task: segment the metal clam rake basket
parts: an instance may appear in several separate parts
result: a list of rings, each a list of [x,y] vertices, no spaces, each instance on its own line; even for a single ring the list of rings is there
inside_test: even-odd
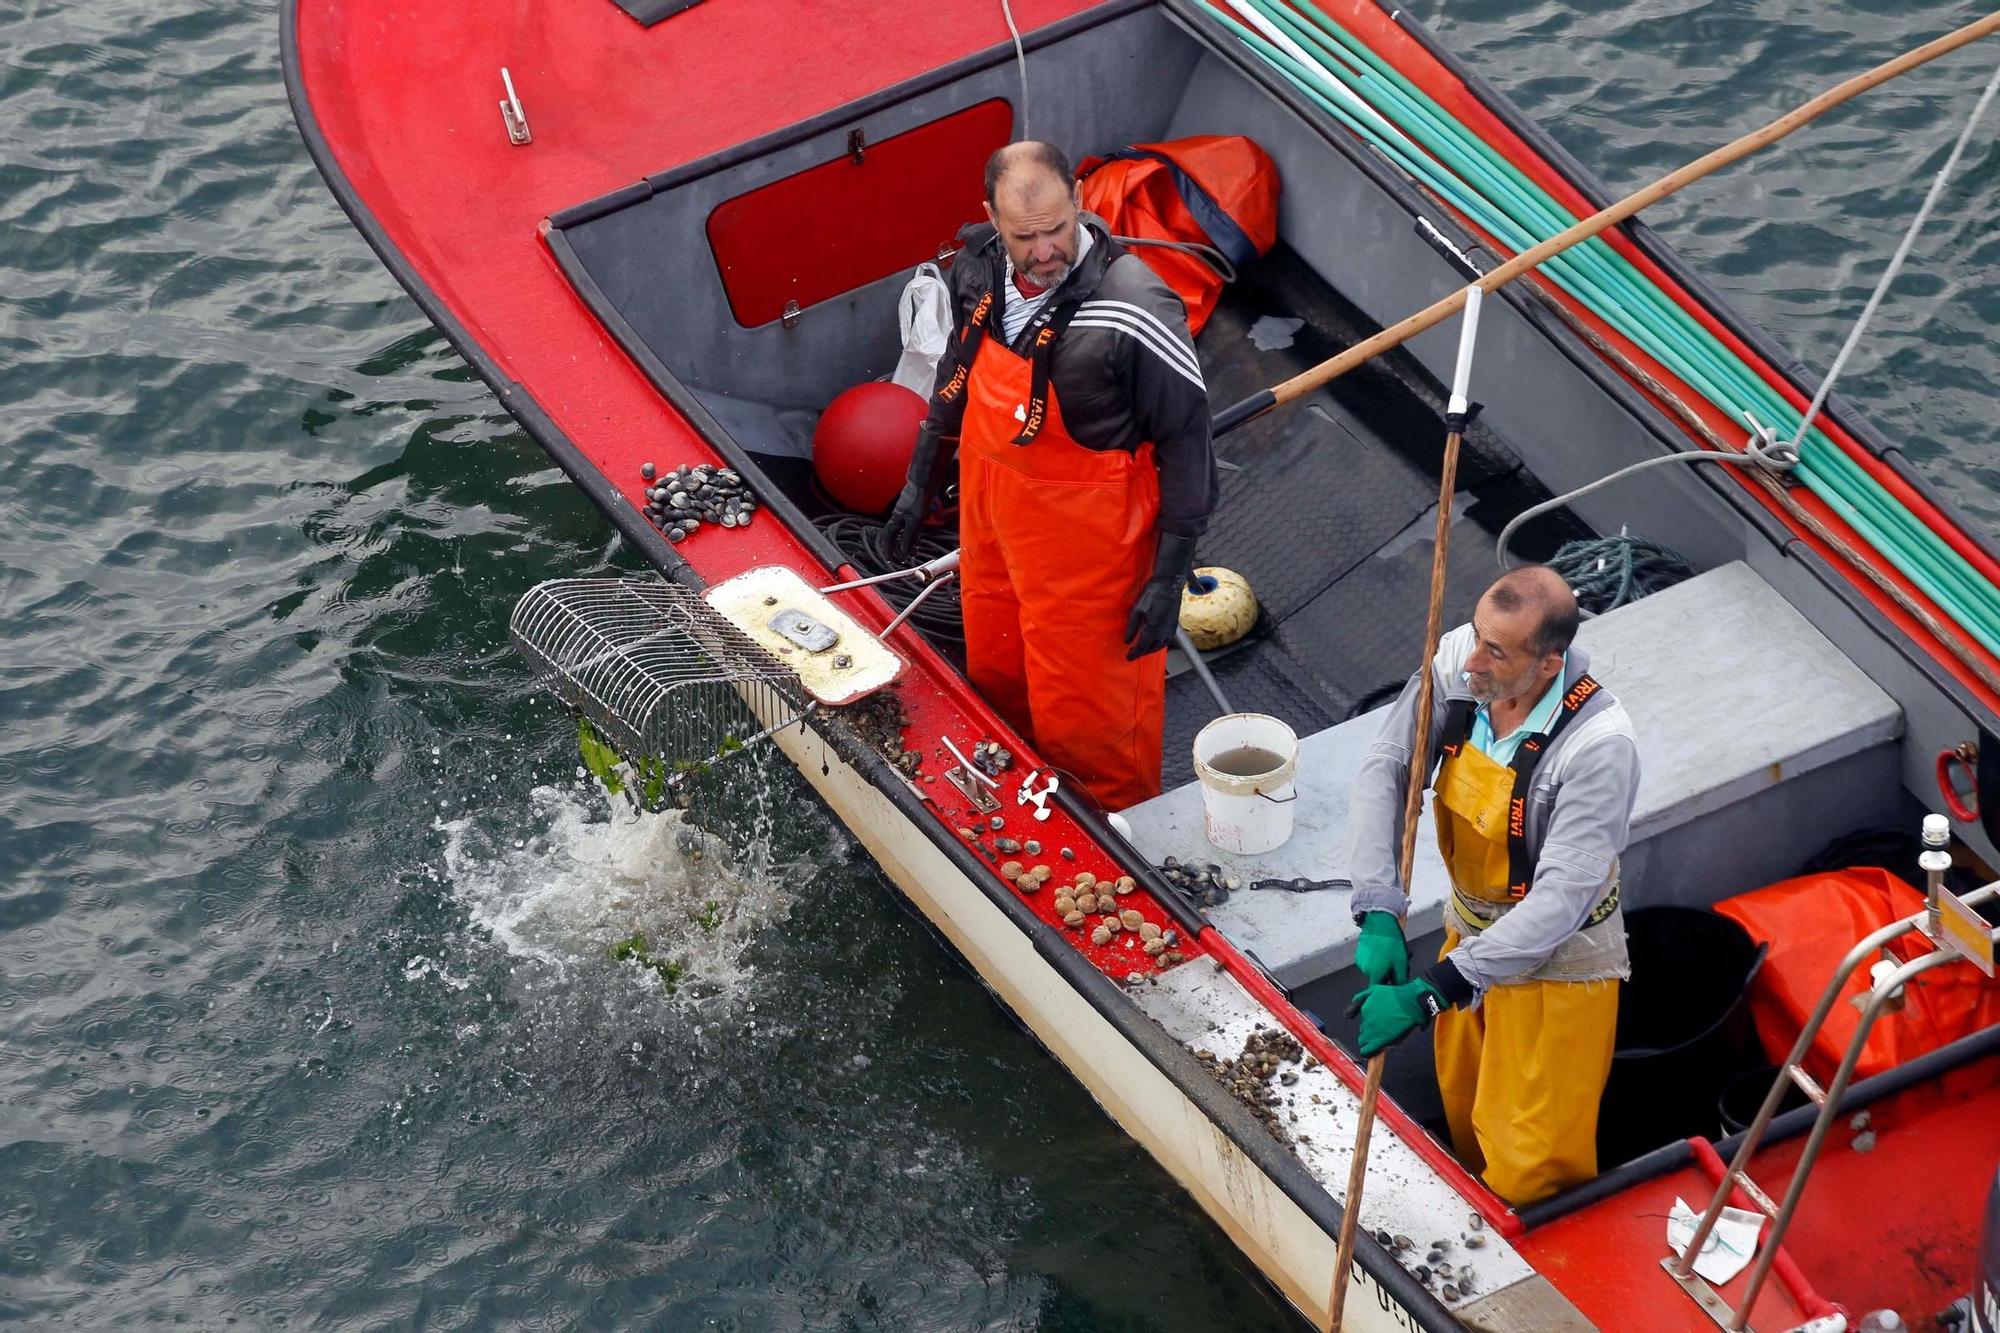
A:
[[[809,712],[798,676],[688,588],[658,580],[570,579],[540,583],[521,598],[510,619],[511,640],[545,686],[591,725],[620,756],[637,766],[659,761],[671,788],[712,761],[757,742]]]

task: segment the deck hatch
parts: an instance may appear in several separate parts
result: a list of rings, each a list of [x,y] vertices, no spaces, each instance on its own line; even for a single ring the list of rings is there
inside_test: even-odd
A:
[[[985,158],[1012,138],[1013,108],[1005,99],[993,98],[876,143],[852,133],[838,156],[724,201],[710,211],[706,231],[732,315],[743,327],[757,327],[781,318],[789,301],[805,309],[935,257],[963,225],[981,218]]]

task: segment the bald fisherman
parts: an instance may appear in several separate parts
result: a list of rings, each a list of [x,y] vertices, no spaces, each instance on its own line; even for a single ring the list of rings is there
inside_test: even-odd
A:
[[[902,492],[883,529],[883,549],[903,563],[954,452],[959,470],[960,577],[968,675],[986,700],[1047,759],[1116,811],[1160,793],[1167,648],[1178,626],[1180,596],[1217,494],[1207,396],[1181,300],[1146,264],[1112,238],[1101,219],[1084,212],[1070,161],[1051,144],[1025,140],[994,152],[985,171],[988,223],[965,230],[953,269],[955,324]]]
[[[1588,672],[1588,654],[1572,645],[1580,611],[1562,578],[1543,565],[1503,574],[1479,600],[1471,622],[1444,635],[1431,662],[1434,690],[1427,770],[1437,764],[1431,795],[1439,844],[1451,881],[1439,962],[1413,979],[1401,921],[1405,906],[1398,861],[1419,683],[1413,675],[1360,768],[1351,797],[1353,907],[1362,932],[1355,962],[1370,984],[1355,999],[1361,1054],[1373,1055],[1435,1019],[1435,1065],[1454,1148],[1497,1194],[1518,1207],[1547,1197],[1595,1176],[1597,1114],[1615,1043],[1619,980],[1630,976],[1617,878],[1639,780],[1639,760],[1629,714]]]

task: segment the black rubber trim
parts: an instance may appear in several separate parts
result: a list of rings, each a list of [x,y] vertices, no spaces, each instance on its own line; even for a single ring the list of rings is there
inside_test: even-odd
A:
[[[1596,208],[1605,207],[1621,198],[1558,141],[1486,79],[1443,45],[1409,10],[1386,0],[1376,0],[1377,7],[1386,13],[1448,71],[1463,82],[1476,98]],[[1735,336],[1775,368],[1797,391],[1811,398],[1820,380],[1790,352],[1776,344],[1762,327],[1739,312],[1720,291],[1644,221],[1636,217],[1619,224],[1634,246],[1661,268]],[[1822,414],[1838,423],[1856,442],[1885,461],[1914,485],[1986,555],[2000,561],[2000,547],[1963,514],[1910,471],[1906,460],[1900,469],[1890,454],[1901,454],[1874,426],[1855,414],[1836,392],[1823,407]]]
[[[564,235],[551,227],[544,238],[560,269],[586,306],[677,412],[737,471],[772,517],[780,521],[818,558],[829,572],[840,570],[849,560],[782,489],[772,483],[763,470],[649,346],[602,291]]]
[[[655,194],[649,183],[643,180],[560,211],[550,216],[548,223],[551,229],[582,225],[624,208],[650,199]]]
[[[1695,1154],[1686,1139],[1673,1141],[1605,1172],[1578,1186],[1541,1202],[1517,1209],[1517,1216],[1528,1231],[1580,1211],[1617,1194],[1634,1185],[1649,1181],[1692,1164]]]
[[[1329,1192],[1201,1067],[1190,1051],[1139,1010],[1123,991],[985,870],[982,861],[925,804],[886,759],[843,727],[833,726],[817,733],[953,861],[1030,939],[1035,948],[1103,1017],[1158,1068],[1328,1235],[1338,1235],[1341,1213]],[[689,586],[703,587],[702,578],[620,494],[523,388],[506,377],[395,247],[360,200],[324,138],[305,93],[296,38],[296,0],[281,3],[281,51],[287,93],[300,133],[336,201],[401,285],[545,451],[664,573]],[[1463,1326],[1364,1231],[1357,1234],[1356,1260],[1372,1279],[1408,1311],[1428,1333],[1455,1333]],[[1120,14],[1142,6],[1119,0]]]
[[[296,26],[296,0],[280,0],[281,57],[287,96],[297,125],[316,166],[341,209],[423,313],[494,392],[501,403],[558,466],[608,518],[621,535],[636,546],[659,570],[684,583],[694,571],[584,453],[573,444],[525,387],[505,376],[476,340],[416,272],[361,201],[325,139],[306,97],[299,61]]]
[[[803,142],[1015,58],[1014,46],[1009,42],[990,47],[780,129],[649,176],[640,182],[553,213],[548,221],[553,230],[598,218],[646,197]],[[1037,50],[1103,24],[1153,6],[1157,0],[1112,0],[1023,35],[1024,50]]]
[[[639,22],[643,27],[649,28],[700,3],[702,0],[615,0],[617,7]]]
[[[1851,1084],[1842,1099],[1840,1113],[1846,1115],[1937,1077],[2000,1051],[2000,1025],[1996,1025],[1934,1050],[1873,1077]],[[1809,1131],[1817,1116],[1819,1107],[1809,1104],[1775,1117],[1768,1127],[1762,1148],[1779,1143]],[[1725,1138],[1713,1146],[1726,1163],[1740,1147],[1747,1130]]]
[[[1183,929],[1191,941],[1210,923],[1153,867],[1145,853],[1123,837],[1109,821],[1101,807],[1073,781],[1065,781],[1055,792],[1056,803],[1104,847],[1124,853],[1113,858],[1120,864],[1129,867],[1134,879],[1152,895]]]

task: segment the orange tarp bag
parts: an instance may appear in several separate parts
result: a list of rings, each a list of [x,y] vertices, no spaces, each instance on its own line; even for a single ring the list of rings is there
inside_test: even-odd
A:
[[[1134,146],[1106,157],[1085,159],[1079,172],[1085,208],[1103,218],[1114,235],[1209,245],[1240,270],[1268,251],[1276,240],[1279,181],[1275,165],[1261,148],[1247,137],[1210,135]],[[1218,300],[1224,279],[1210,264],[1194,254],[1158,246],[1135,246],[1134,251],[1183,299],[1191,334],[1198,334]]]
[[[1773,1065],[1783,1063],[1844,954],[1869,933],[1924,909],[1924,894],[1888,871],[1880,868],[1856,868],[1792,878],[1716,904],[1715,911],[1740,923],[1756,941],[1769,943],[1769,957],[1752,987],[1751,1006],[1762,1046]],[[1856,1068],[1855,1078],[1867,1078],[2000,1022],[2000,988],[1969,964],[1948,964],[1912,980],[1905,988],[1906,1004],[1900,1012],[1885,1011],[1871,1030]],[[1853,973],[1806,1056],[1806,1069],[1824,1084],[1832,1079],[1859,1023],[1859,1010],[1850,1001],[1870,988],[1867,962]],[[1891,941],[1888,952],[1907,962],[1930,950],[1927,937],[1914,932]]]

